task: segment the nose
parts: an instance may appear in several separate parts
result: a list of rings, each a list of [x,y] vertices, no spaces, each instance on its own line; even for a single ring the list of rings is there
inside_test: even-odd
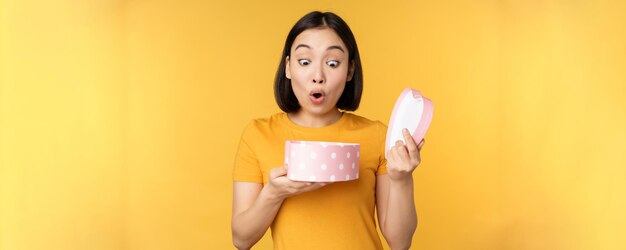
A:
[[[321,84],[324,83],[325,77],[323,72],[322,67],[317,67],[314,74],[313,79],[312,78],[313,83],[317,83]]]

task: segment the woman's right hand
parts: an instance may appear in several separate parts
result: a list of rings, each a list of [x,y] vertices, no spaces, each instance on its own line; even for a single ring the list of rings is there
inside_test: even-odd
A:
[[[328,182],[313,182],[293,181],[287,178],[287,165],[280,167],[271,169],[269,176],[269,181],[267,185],[271,194],[275,197],[282,200],[294,195],[319,189],[330,183]]]

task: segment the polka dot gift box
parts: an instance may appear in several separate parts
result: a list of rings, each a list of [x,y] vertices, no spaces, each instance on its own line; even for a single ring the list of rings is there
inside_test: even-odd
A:
[[[354,180],[359,178],[360,145],[356,143],[322,142],[317,141],[285,141],[285,162],[288,167],[288,179],[296,181],[319,182],[333,182]]]

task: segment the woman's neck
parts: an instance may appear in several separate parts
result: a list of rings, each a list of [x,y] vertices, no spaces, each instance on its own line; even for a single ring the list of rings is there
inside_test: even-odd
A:
[[[316,128],[327,126],[332,124],[336,122],[341,118],[343,113],[337,109],[333,109],[328,112],[324,114],[313,114],[306,112],[302,109],[298,110],[300,111],[289,113],[287,114],[290,120],[296,124],[303,127]]]

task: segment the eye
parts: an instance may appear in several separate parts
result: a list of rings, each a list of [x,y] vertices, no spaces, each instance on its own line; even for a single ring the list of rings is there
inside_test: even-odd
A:
[[[340,62],[335,60],[331,60],[327,62],[327,65],[333,68],[335,68],[339,66]]]
[[[299,59],[298,61],[300,65],[306,66],[306,65],[310,64],[310,61],[307,59]]]

